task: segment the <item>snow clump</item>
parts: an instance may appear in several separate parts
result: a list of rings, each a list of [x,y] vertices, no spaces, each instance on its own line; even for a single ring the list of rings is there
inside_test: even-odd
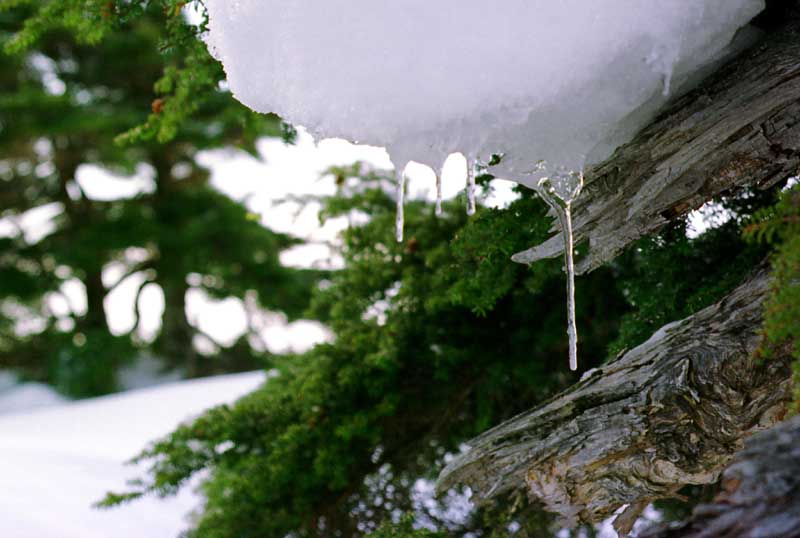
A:
[[[762,0],[391,0],[205,0],[210,15],[209,48],[224,64],[231,90],[240,101],[256,111],[277,113],[292,124],[306,127],[316,138],[336,137],[387,148],[399,171],[410,159],[439,169],[449,153],[457,152],[486,163],[495,155],[505,156],[491,172],[533,187],[538,182],[537,163],[543,161],[574,170],[606,157],[648,119],[674,88],[679,88],[698,69],[721,56],[737,31],[765,7]]]

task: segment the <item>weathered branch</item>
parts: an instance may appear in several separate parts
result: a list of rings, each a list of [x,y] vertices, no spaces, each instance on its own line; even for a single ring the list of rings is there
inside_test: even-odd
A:
[[[735,463],[724,472],[722,482],[723,491],[709,504],[702,505],[696,508],[690,521],[650,530],[640,534],[640,538],[726,538],[730,537],[749,538],[800,538],[800,416],[782,424],[749,440],[747,448],[737,456]]]
[[[496,427],[470,442],[471,449],[446,467],[439,479],[439,490],[460,484],[471,486],[476,499],[486,500],[510,491],[523,489],[568,523],[579,519],[591,523],[609,516],[622,505],[670,496],[684,484],[702,484],[714,482],[750,433],[771,426],[783,416],[790,397],[790,373],[788,357],[761,362],[752,357],[758,345],[762,305],[770,281],[764,268],[723,300],[683,320],[663,327],[646,342],[608,365],[587,373],[580,383],[545,404]]]
[[[576,242],[589,242],[588,254],[577,264],[578,273],[590,271],[611,260],[638,238],[657,231],[672,219],[699,207],[714,196],[748,185],[766,188],[798,173],[800,162],[800,8],[794,7],[785,18],[785,25],[769,34],[758,46],[739,57],[705,81],[700,87],[675,101],[629,143],[621,147],[605,162],[587,170],[585,192],[573,205]],[[527,263],[560,255],[563,251],[563,238],[558,234],[542,244],[514,256],[515,261]]]

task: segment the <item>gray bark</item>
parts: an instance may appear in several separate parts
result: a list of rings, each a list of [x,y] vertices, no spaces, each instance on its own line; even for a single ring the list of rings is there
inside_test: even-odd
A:
[[[578,273],[590,271],[611,260],[638,238],[657,231],[671,220],[701,206],[716,195],[745,186],[768,187],[797,174],[800,159],[800,9],[795,8],[786,17],[784,27],[772,32],[757,46],[718,71],[693,91],[675,101],[629,143],[619,148],[607,161],[587,170],[585,191],[573,206],[576,242],[589,242],[588,254],[576,264]],[[540,245],[514,256],[515,262],[528,263],[561,255],[565,243],[559,234]]]
[[[581,382],[545,404],[496,427],[470,442],[470,450],[453,461],[441,474],[438,485],[439,491],[461,484],[471,486],[476,500],[483,501],[511,491],[523,490],[560,516],[563,523],[598,522],[626,504],[643,507],[648,501],[672,495],[684,485],[714,483],[748,435],[779,422],[791,397],[788,356],[761,362],[752,356],[758,346],[763,300],[769,289],[768,273],[763,268],[723,300],[683,320],[664,326],[646,342],[608,365],[586,373]],[[629,513],[621,520],[635,518]]]
[[[724,472],[722,480],[722,491],[711,503],[702,505],[696,508],[690,521],[674,525],[653,529],[640,534],[641,538],[800,538],[800,416],[748,440],[746,449],[737,456],[735,463]]]

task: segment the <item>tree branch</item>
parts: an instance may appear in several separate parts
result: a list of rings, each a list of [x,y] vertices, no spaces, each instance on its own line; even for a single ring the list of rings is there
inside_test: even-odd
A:
[[[761,312],[769,281],[765,267],[723,300],[683,320],[666,325],[645,342],[616,361],[585,374],[580,383],[541,406],[496,427],[470,442],[471,449],[446,466],[439,479],[439,491],[460,484],[469,485],[480,502],[520,488],[544,503],[547,509],[561,516],[563,523],[596,522],[613,514],[620,506],[669,496],[686,484],[713,483],[749,434],[773,425],[784,416],[790,396],[789,357],[760,362],[752,357],[760,341]]]
[[[723,490],[712,503],[698,506],[689,522],[655,528],[640,534],[641,538],[724,538],[728,537],[757,538],[769,537],[782,538],[800,538],[800,416],[795,418],[749,440],[746,449],[738,455],[735,462],[723,473],[722,484]]]
[[[145,272],[154,269],[154,265],[150,259],[141,263],[135,263],[126,269],[125,273],[121,276],[112,284],[106,288],[106,293],[107,295],[114,291],[130,277],[140,272]]]
[[[141,319],[141,314],[140,299],[144,289],[148,284],[155,283],[153,279],[147,277],[138,285],[134,298],[134,323],[129,334],[136,334],[139,328]],[[119,282],[112,287],[114,289]]]
[[[587,170],[585,191],[573,206],[575,242],[589,242],[589,253],[576,265],[579,273],[588,272],[611,260],[640,237],[656,232],[671,220],[685,214],[724,192],[750,185],[763,189],[798,174],[800,162],[800,7],[794,1],[783,26],[773,31],[758,45],[711,76],[700,87],[675,101],[629,143],[621,147],[606,161]],[[562,255],[564,243],[560,233],[544,243],[514,256],[515,261],[526,263]]]

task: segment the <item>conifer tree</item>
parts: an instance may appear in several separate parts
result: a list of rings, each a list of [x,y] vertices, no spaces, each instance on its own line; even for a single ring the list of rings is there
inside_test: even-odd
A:
[[[3,240],[0,266],[5,275],[0,284],[9,315],[4,318],[0,356],[3,364],[33,378],[52,382],[64,392],[77,397],[99,394],[116,389],[116,371],[136,355],[135,331],[117,337],[110,333],[104,309],[105,298],[126,275],[144,275],[140,289],[152,282],[162,289],[166,301],[161,330],[151,349],[167,368],[179,368],[185,375],[194,376],[253,367],[261,363],[245,341],[208,358],[198,353],[192,343],[198,331],[185,316],[189,274],[204,275],[199,286],[212,297],[243,296],[247,290],[256,290],[260,305],[295,316],[303,310],[314,274],[282,268],[277,255],[296,240],[268,231],[250,217],[245,208],[211,189],[207,172],[194,159],[202,149],[235,146],[254,153],[258,136],[291,137],[292,133],[278,118],[250,113],[217,85],[223,73],[193,36],[193,27],[181,17],[150,7],[134,18],[117,21],[118,29],[91,46],[63,28],[42,30],[19,51],[16,35],[33,9],[24,5],[0,12],[0,39],[7,52],[0,57],[0,143],[3,215],[9,224],[40,208],[53,209],[53,228],[47,236],[33,240],[16,231]],[[91,164],[124,179],[143,169],[153,177],[155,190],[128,200],[90,200],[75,178],[80,168]],[[165,92],[190,92],[176,74],[181,66],[195,62],[208,67],[193,74],[192,84],[206,84],[208,91],[193,102],[191,115],[176,115]],[[72,278],[81,282],[87,301],[86,310],[58,316],[48,311],[46,299]],[[191,40],[162,51],[165,23],[184,30]],[[126,265],[124,277],[112,283],[103,282],[104,268],[114,261]],[[20,338],[18,317],[36,317],[40,327]],[[111,20],[117,15],[103,10],[100,18]]]

